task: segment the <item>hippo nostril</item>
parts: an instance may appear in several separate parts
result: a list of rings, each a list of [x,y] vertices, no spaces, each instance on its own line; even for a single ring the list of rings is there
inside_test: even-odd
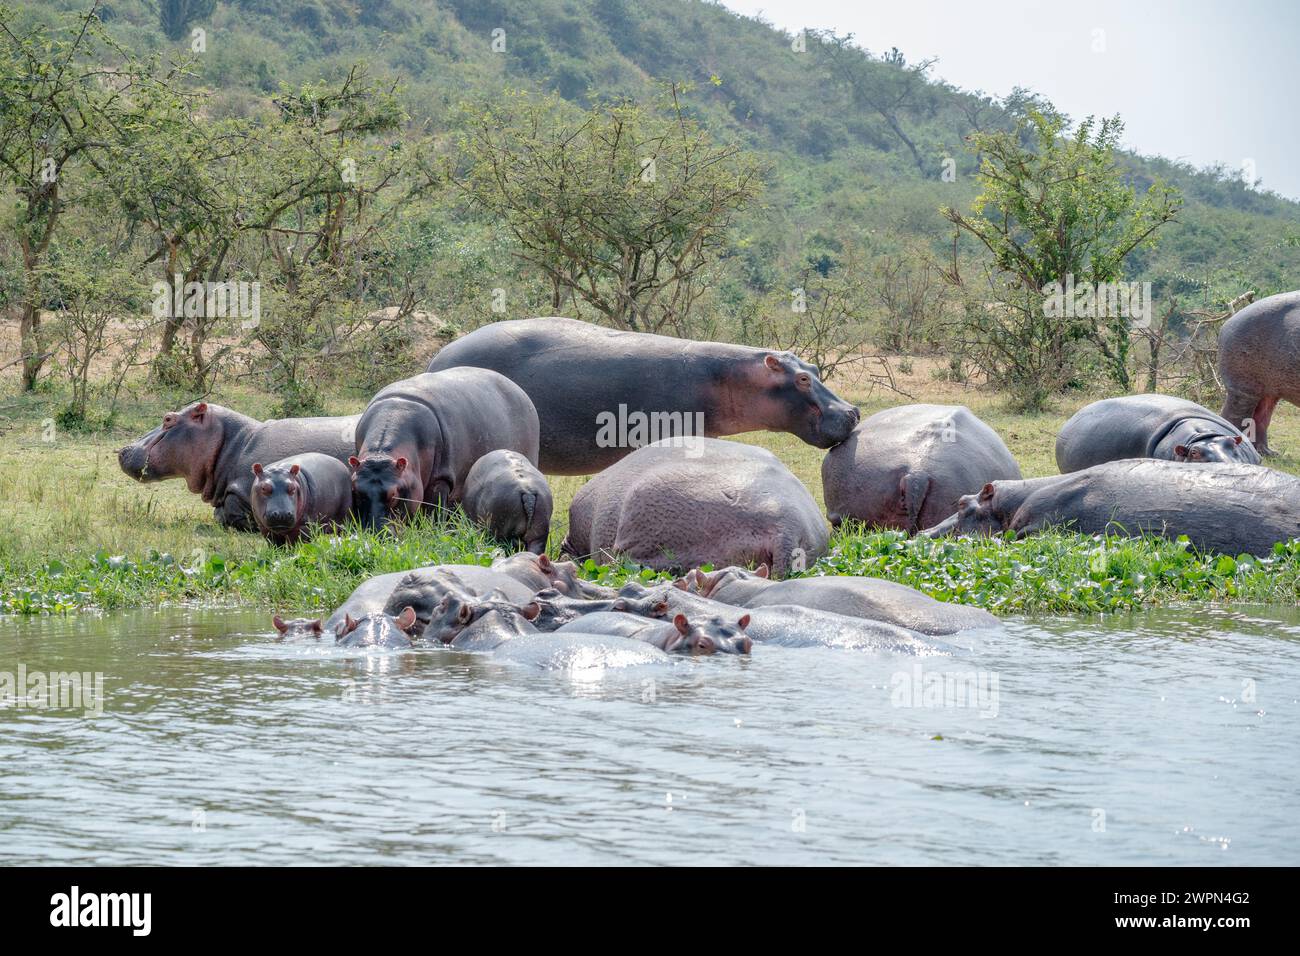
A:
[[[737,641],[737,648],[739,653],[746,654],[750,654],[752,649],[752,639],[745,637]]]

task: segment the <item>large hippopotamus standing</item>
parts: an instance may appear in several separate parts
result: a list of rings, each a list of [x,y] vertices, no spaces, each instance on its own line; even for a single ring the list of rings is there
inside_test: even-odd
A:
[[[1021,536],[1057,526],[1069,526],[1081,534],[1115,533],[1133,536],[1148,533],[1174,538],[1185,534],[1196,548],[1233,555],[1245,552],[1260,556],[1270,554],[1274,544],[1300,536],[1300,479],[1262,466],[1239,463],[1179,463],[1156,459],[1132,459],[1101,464],[1074,473],[1026,480],[990,482],[978,493],[963,497],[955,514],[922,533],[931,537],[947,534],[998,534],[1009,529]]]
[[[165,413],[161,425],[117,452],[121,470],[137,481],[148,482],[183,476],[189,489],[214,507],[215,519],[224,526],[242,530],[257,530],[250,503],[250,487],[254,479],[251,466],[315,451],[345,462],[353,452],[358,416],[286,419],[259,421],[219,405],[196,401],[181,410]]]
[[[445,346],[427,366],[430,372],[465,366],[494,369],[518,384],[535,404],[541,425],[541,469],[548,474],[573,475],[599,473],[641,445],[675,435],[723,436],[762,429],[791,432],[808,443],[825,449],[846,439],[859,419],[858,410],[822,385],[817,369],[788,352],[614,330],[572,319],[551,317],[497,322],[481,328]]]
[[[570,507],[568,536],[562,545],[563,552],[577,556],[596,554],[624,555],[646,566],[661,570],[686,570],[702,564],[769,563],[778,576],[813,561],[826,552],[829,534],[825,521],[809,491],[771,452],[757,447],[714,438],[667,439],[640,448],[588,481],[576,494]]]
[[[1056,460],[1062,474],[1077,471],[1102,463],[1124,459],[1153,458],[1174,461],[1206,462],[1213,461],[1258,464],[1261,460],[1254,447],[1232,423],[1196,403],[1180,398],[1158,394],[1141,394],[1101,400],[1085,406],[1062,427],[1056,442]]]
[[[354,508],[363,525],[373,528],[385,526],[396,514],[441,508],[461,501],[468,472],[482,456],[497,449],[513,450],[534,464],[538,454],[538,416],[529,398],[517,385],[496,372],[479,368],[458,368],[423,374],[395,382],[376,393],[356,425],[355,456],[348,460],[353,472]]]
[[[1284,399],[1293,404],[1300,404],[1300,290],[1268,297],[1243,308],[1224,323],[1218,338],[1218,371],[1227,393],[1221,416],[1246,431],[1260,455],[1275,454],[1267,442],[1268,427],[1278,401]]]
[[[870,526],[897,528],[915,533],[952,513],[959,498],[992,480],[1021,478],[1019,466],[997,433],[963,406],[912,404],[883,410],[862,421],[844,443],[830,450],[822,462],[823,488],[829,519],[836,526],[846,519],[856,519]]]

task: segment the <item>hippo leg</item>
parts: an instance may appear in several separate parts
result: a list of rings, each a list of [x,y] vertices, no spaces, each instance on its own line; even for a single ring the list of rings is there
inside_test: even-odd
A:
[[[1278,453],[1269,446],[1267,440],[1267,431],[1274,411],[1279,400],[1277,396],[1261,398],[1254,411],[1256,443],[1256,450],[1262,455],[1274,456]]]
[[[1276,399],[1263,398],[1230,388],[1226,397],[1221,416],[1243,431],[1261,455],[1274,455],[1273,451],[1268,448],[1266,438],[1268,418],[1271,418],[1272,409],[1276,404]],[[1260,420],[1260,411],[1266,409],[1267,418]]]

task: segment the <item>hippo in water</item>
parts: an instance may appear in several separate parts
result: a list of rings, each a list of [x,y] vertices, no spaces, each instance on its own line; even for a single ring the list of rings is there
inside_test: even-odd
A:
[[[703,564],[769,563],[779,575],[816,559],[826,552],[829,533],[818,506],[804,485],[768,450],[731,441],[695,438],[667,439],[639,449],[590,480],[574,495],[569,514],[569,533],[560,550],[571,555],[622,555],[657,570],[684,570]]]
[[[280,615],[274,615],[272,621],[278,635],[277,640],[285,642],[299,642],[320,640],[324,632],[321,619],[299,618],[285,621]]]
[[[962,498],[956,513],[923,533],[930,538],[946,534],[999,534],[1009,529],[1021,536],[1057,526],[1067,526],[1082,534],[1116,533],[1132,536],[1148,533],[1174,538],[1185,534],[1197,549],[1235,555],[1245,552],[1261,556],[1270,554],[1275,543],[1300,536],[1300,479],[1265,467],[1241,463],[1179,463],[1155,459],[1134,459],[1106,463],[1068,474],[1018,481],[1000,481],[987,484],[980,492]]]
[[[872,526],[917,531],[951,514],[960,496],[977,490],[988,481],[1021,477],[1019,466],[997,433],[963,406],[912,404],[884,410],[863,420],[844,443],[830,450],[822,462],[822,481],[828,516],[833,527],[850,518]]]
[[[461,502],[469,469],[484,455],[499,448],[516,451],[529,462],[536,463],[538,450],[538,419],[531,401],[517,385],[493,371],[475,368],[460,368],[434,373],[424,373],[389,385],[375,395],[356,424],[355,455],[347,460],[353,472],[354,509],[364,527],[383,527],[396,515],[420,510],[433,511]]]
[[[553,561],[545,554],[538,555],[528,552],[519,553],[494,560],[490,569],[510,576],[531,590],[530,594],[548,588],[553,588],[567,595],[578,595],[584,587],[578,576],[578,567],[573,561]]]
[[[305,535],[311,523],[331,528],[345,523],[351,511],[352,493],[349,469],[338,459],[318,453],[307,453],[279,460],[268,465],[253,463],[254,480],[250,493],[252,512],[257,526],[268,540],[277,545],[294,544]]]
[[[856,408],[835,395],[820,380],[817,369],[788,352],[614,330],[572,319],[549,317],[491,323],[447,345],[430,361],[428,372],[467,366],[496,370],[518,384],[536,405],[541,427],[541,469],[548,474],[577,475],[601,472],[639,446],[673,435],[723,436],[758,430],[785,431],[824,449],[845,440],[860,417]]]
[[[148,482],[183,476],[189,489],[214,507],[215,518],[221,525],[239,530],[258,530],[252,513],[249,490],[254,478],[251,470],[254,463],[275,461],[315,451],[346,462],[353,451],[358,416],[290,419],[259,421],[214,403],[196,402],[178,411],[165,413],[160,426],[117,452],[122,471],[137,481]]]
[[[529,460],[517,452],[498,448],[481,457],[473,466],[466,477],[462,506],[467,516],[485,527],[496,539],[521,545],[525,550],[538,554],[545,552],[553,506],[551,490],[545,478]]]
[[[1293,404],[1300,404],[1300,290],[1267,297],[1240,310],[1223,324],[1218,337],[1218,372],[1227,392],[1221,416],[1246,431],[1260,455],[1274,455],[1267,439],[1268,428],[1278,401],[1284,399]]]
[[[1261,460],[1254,447],[1233,424],[1194,402],[1161,394],[1141,394],[1101,400],[1085,406],[1062,427],[1056,442],[1056,460],[1061,473],[1073,472],[1105,462],[1124,459],[1153,458],[1175,461],[1206,462],[1214,461],[1258,464]]]
[[[564,625],[578,620],[587,615],[603,612],[621,612],[648,618],[663,618],[669,609],[665,602],[628,596],[618,596],[616,591],[607,597],[590,598],[570,597],[551,587],[535,593],[531,602],[539,606],[539,615],[532,621],[539,631],[553,631]]]
[[[346,601],[335,610],[326,622],[326,630],[334,630],[347,614],[357,619],[368,613],[383,611],[395,616],[404,607],[410,605],[417,611],[417,621],[413,629],[417,634],[427,621],[429,610],[438,603],[444,593],[486,594],[494,590],[504,591],[510,600],[526,602],[536,589],[529,583],[521,583],[512,575],[476,565],[451,564],[447,565],[432,565],[407,571],[390,572],[372,577],[358,585]]]
[[[928,635],[949,635],[965,629],[998,626],[997,618],[982,609],[938,601],[906,585],[871,577],[840,575],[812,576],[770,581],[766,565],[753,572],[737,567],[728,567],[711,573],[695,570],[682,582],[701,595],[727,604],[751,609],[771,605],[794,605],[892,624]]]
[[[750,654],[753,642],[744,632],[751,620],[748,614],[697,616],[689,619],[685,613],[676,613],[671,621],[656,620],[627,613],[598,612],[562,626],[554,633],[561,634],[577,632],[626,637],[646,642],[666,652],[703,656],[715,654]]]
[[[352,647],[408,648],[412,645],[410,633],[415,624],[415,610],[408,607],[395,617],[382,612],[372,612],[356,620],[348,614],[335,630],[337,646]]]

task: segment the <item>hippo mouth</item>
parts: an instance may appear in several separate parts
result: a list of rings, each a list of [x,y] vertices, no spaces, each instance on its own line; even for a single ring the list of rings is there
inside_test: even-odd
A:
[[[934,538],[945,536],[953,532],[957,528],[960,516],[955,513],[932,527],[917,532],[918,537]]]
[[[124,473],[135,480],[142,482],[160,481],[163,477],[151,471],[149,465],[149,456],[152,449],[162,437],[161,430],[158,435],[145,437],[117,451],[119,466]]]

